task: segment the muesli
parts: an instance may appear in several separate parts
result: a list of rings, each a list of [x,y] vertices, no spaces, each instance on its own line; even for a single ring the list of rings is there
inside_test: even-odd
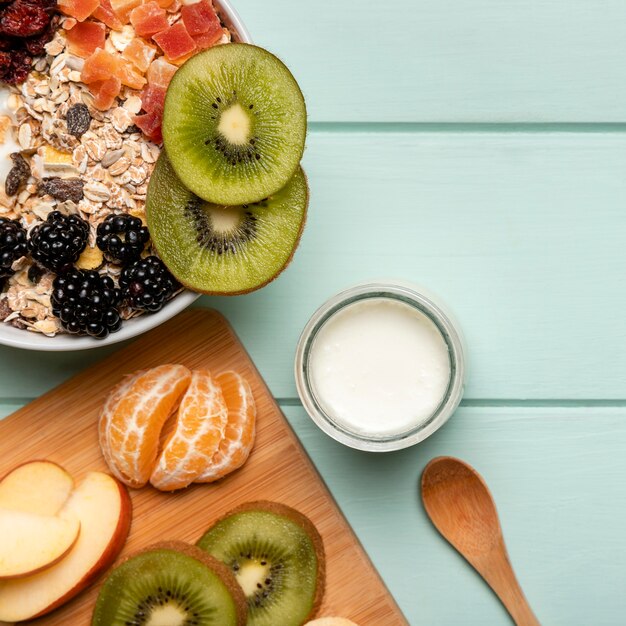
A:
[[[144,206],[149,178],[160,151],[160,124],[166,87],[180,64],[200,49],[230,41],[230,34],[208,0],[182,6],[178,0],[154,0],[142,4],[136,0],[65,0],[59,3],[58,28],[45,47],[45,54],[33,60],[32,69],[22,84],[2,85],[0,95],[0,321],[46,335],[69,332],[102,337],[119,328],[123,321],[146,312],[157,311],[181,289],[155,254],[145,224]]]

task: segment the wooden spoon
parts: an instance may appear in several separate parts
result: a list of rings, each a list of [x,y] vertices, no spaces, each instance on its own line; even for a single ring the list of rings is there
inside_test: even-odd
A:
[[[517,626],[540,626],[528,603],[516,578],[508,557],[496,508],[491,494],[482,477],[470,466],[458,459],[451,457],[438,457],[429,462],[422,474],[421,490],[424,507],[433,524],[444,537],[478,572],[495,592],[513,619]]]

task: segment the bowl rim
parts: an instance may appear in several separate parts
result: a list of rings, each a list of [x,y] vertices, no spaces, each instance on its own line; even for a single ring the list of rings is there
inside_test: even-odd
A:
[[[76,336],[65,333],[58,334],[53,337],[19,328],[0,322],[0,345],[28,350],[52,352],[79,351],[109,346],[138,336],[156,327],[170,319],[191,305],[199,298],[201,294],[186,290],[177,295],[160,311],[152,314],[148,313],[126,321],[118,332],[110,334],[104,339],[97,339],[86,336]],[[226,27],[230,30],[234,40],[243,43],[253,43],[250,34],[238,13],[233,7],[230,0],[214,0],[217,10]]]

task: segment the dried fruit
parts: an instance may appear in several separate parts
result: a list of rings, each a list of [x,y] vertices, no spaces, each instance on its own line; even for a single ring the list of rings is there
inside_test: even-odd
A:
[[[71,106],[68,110],[66,116],[67,125],[69,133],[79,139],[89,128],[91,123],[91,116],[88,107],[82,103],[78,103]]]
[[[50,177],[42,180],[39,184],[39,192],[43,194],[48,194],[62,202],[69,200],[78,203],[83,197],[83,181],[78,178],[70,178],[64,179],[57,177]]]
[[[45,30],[49,23],[50,19],[49,15],[43,6],[24,0],[15,0],[10,5],[3,9],[0,19],[0,33],[6,35],[17,37],[27,37],[39,34]]]
[[[18,84],[25,81],[32,66],[32,57],[24,50],[15,50],[11,52],[11,65],[8,71],[3,78],[4,82],[11,84]]]
[[[8,52],[0,51],[0,78],[2,78],[9,72],[11,65],[11,54]]]
[[[7,196],[12,196],[16,194],[29,177],[31,173],[30,167],[28,163],[20,153],[14,153],[10,155],[13,162],[13,166],[7,176],[5,183],[5,191]]]
[[[54,33],[58,27],[60,19],[58,15],[53,15],[46,29],[40,34],[29,38],[25,40],[25,48],[28,53],[34,56],[40,56],[45,54],[45,45],[52,40]]]

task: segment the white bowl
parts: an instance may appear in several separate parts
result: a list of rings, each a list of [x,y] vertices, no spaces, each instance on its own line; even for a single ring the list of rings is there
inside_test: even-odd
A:
[[[0,344],[23,349],[47,351],[64,351],[83,350],[101,347],[123,341],[139,335],[165,322],[189,306],[198,298],[199,294],[189,291],[184,291],[176,297],[159,312],[152,314],[148,313],[124,322],[120,331],[110,334],[107,338],[99,340],[86,336],[77,336],[66,334],[59,334],[54,337],[50,337],[23,329],[19,329],[4,323],[0,322]],[[231,5],[229,0],[213,0],[222,20],[231,32],[235,41],[251,43],[250,35],[238,14]]]

